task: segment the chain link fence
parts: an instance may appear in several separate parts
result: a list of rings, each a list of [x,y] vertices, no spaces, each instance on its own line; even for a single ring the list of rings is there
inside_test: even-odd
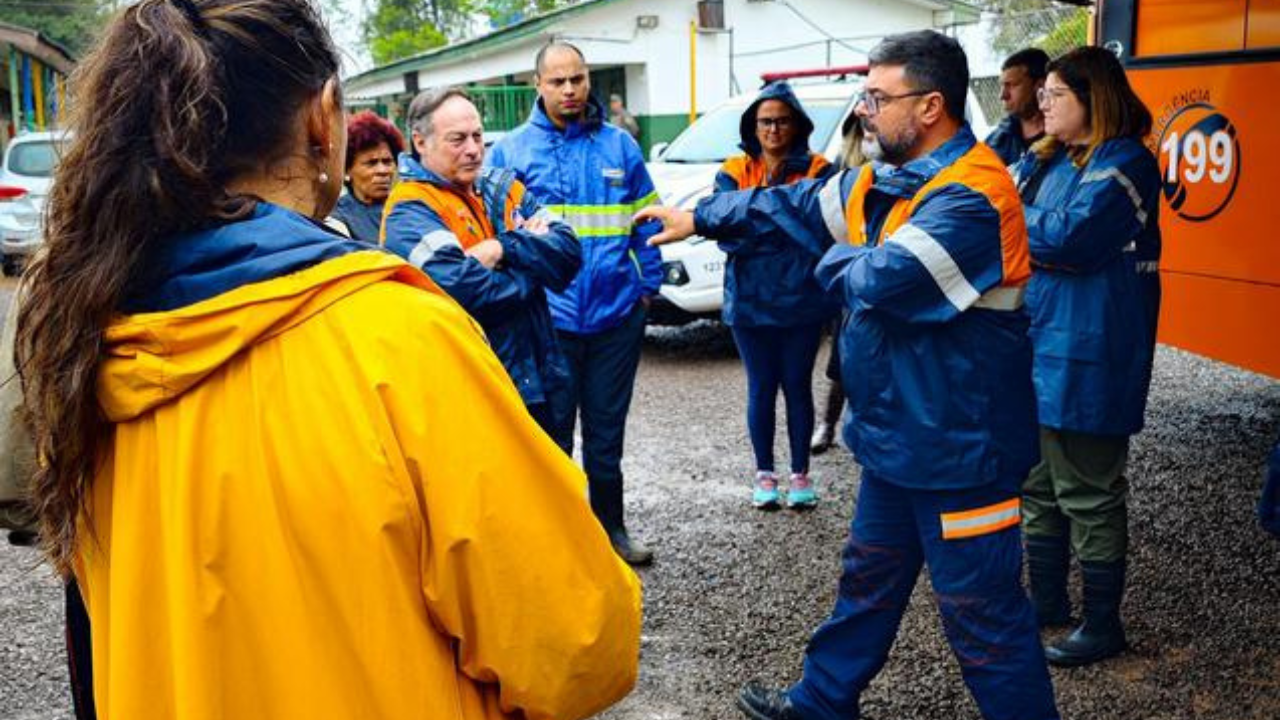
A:
[[[978,25],[957,33],[970,59],[972,76],[971,86],[988,120],[994,125],[1004,114],[1000,99],[999,67],[1004,58],[1023,48],[1038,47],[1046,51],[1052,59],[1086,43],[1089,12],[1085,7],[1055,6],[1031,11],[996,13],[984,13]]]

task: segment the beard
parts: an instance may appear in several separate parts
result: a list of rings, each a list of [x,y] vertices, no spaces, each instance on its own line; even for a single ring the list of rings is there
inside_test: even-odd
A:
[[[864,154],[868,159],[893,165],[900,165],[907,161],[910,152],[918,142],[920,133],[918,127],[913,125],[905,129],[897,138],[889,138],[877,133],[869,133],[862,139],[862,149]]]

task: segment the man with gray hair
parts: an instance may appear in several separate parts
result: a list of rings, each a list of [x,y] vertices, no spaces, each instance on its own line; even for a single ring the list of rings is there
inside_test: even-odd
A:
[[[484,156],[483,129],[477,109],[461,88],[425,90],[412,101],[408,118],[412,130],[411,151],[401,154],[397,165],[401,181],[392,191],[385,205],[381,234],[381,244],[420,268],[479,322],[534,419],[548,432],[559,425],[553,413],[565,404],[555,397],[568,391],[568,369],[554,332],[544,290],[562,291],[574,278],[581,264],[581,249],[572,229],[540,208],[511,171],[481,168]]]

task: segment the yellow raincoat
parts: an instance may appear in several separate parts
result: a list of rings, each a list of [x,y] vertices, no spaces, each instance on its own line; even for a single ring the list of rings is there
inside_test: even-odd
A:
[[[91,617],[95,696],[101,720],[151,720],[584,718],[627,694],[637,673],[640,614],[640,583],[614,553],[584,499],[584,477],[531,420],[506,373],[470,319],[420,272],[381,252],[359,250],[173,310],[120,316],[107,330],[108,356],[100,372],[99,400],[116,427],[110,455],[93,485],[90,510],[93,536],[84,533],[76,570]]]

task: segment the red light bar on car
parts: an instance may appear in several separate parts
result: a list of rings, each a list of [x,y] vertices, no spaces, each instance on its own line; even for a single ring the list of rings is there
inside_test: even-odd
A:
[[[18,187],[6,186],[0,186],[0,201],[6,201],[19,199],[23,197],[27,194],[27,190]]]
[[[760,76],[766,84],[774,81],[808,77],[822,77],[852,75],[866,75],[869,71],[869,65],[858,65],[829,67],[764,73]]]

